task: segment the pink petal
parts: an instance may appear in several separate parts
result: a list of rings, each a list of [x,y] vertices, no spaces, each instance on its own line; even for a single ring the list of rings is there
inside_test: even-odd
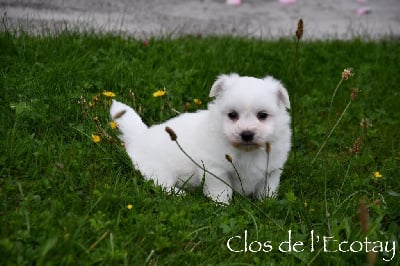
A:
[[[240,5],[241,4],[241,0],[226,0],[226,4],[231,5]]]
[[[278,2],[285,5],[289,5],[294,3],[297,1],[295,0],[278,0]]]
[[[368,7],[360,7],[362,8],[358,8],[356,11],[356,14],[359,15],[369,14],[371,11],[372,10]]]

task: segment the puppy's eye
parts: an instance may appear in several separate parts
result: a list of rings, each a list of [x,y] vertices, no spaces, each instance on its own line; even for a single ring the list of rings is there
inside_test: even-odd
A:
[[[232,120],[237,120],[239,116],[237,112],[235,111],[230,112],[228,113],[228,117]]]
[[[264,120],[268,117],[268,113],[267,113],[263,111],[257,113],[257,118],[260,120]]]

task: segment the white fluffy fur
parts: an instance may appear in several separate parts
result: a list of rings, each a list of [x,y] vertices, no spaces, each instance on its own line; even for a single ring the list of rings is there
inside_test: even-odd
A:
[[[290,106],[288,93],[280,82],[269,76],[263,79],[248,77],[241,77],[236,74],[220,75],[210,90],[210,96],[216,99],[208,105],[208,110],[204,110],[194,113],[185,113],[173,118],[162,124],[147,127],[133,109],[122,103],[114,101],[110,111],[112,119],[125,111],[121,117],[116,119],[121,133],[121,138],[134,165],[146,179],[151,179],[169,191],[179,188],[183,185],[199,186],[204,178],[203,193],[217,202],[228,203],[232,197],[233,189],[238,192],[262,199],[267,196],[274,196],[277,191],[283,166],[286,161],[290,147],[290,118],[287,110]],[[206,173],[183,154],[165,131],[166,125],[174,130],[183,149],[197,162],[226,182],[225,184],[211,175]],[[226,154],[230,155],[239,174],[240,180],[232,166],[225,158]],[[254,134],[253,138],[247,139],[242,137],[244,131]],[[259,112],[268,114],[266,120],[258,117]],[[270,154],[266,153],[266,143],[270,144]],[[227,115],[233,112],[237,114],[233,119]]]

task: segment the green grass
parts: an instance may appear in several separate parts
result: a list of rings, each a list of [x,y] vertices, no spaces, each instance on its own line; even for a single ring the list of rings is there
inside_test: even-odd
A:
[[[399,265],[400,137],[399,87],[400,81],[400,44],[398,40],[383,40],[378,42],[346,41],[301,42],[296,55],[295,40],[262,41],[226,37],[214,38],[183,37],[176,39],[150,39],[148,47],[136,39],[73,33],[66,31],[55,37],[31,37],[23,33],[16,34],[5,31],[0,34],[0,124],[0,252],[2,265],[85,265],[89,264],[104,265],[122,264],[131,265],[307,265],[365,265],[367,260],[367,252],[325,252],[321,240],[311,252],[311,231],[320,236],[331,236],[340,241],[364,241],[366,235],[371,241],[396,241],[396,256],[389,262],[385,262],[392,254],[378,253],[376,265]],[[81,104],[83,95],[87,102],[105,90],[115,92],[117,99],[136,106],[148,124],[162,122],[176,114],[171,110],[185,111],[185,103],[191,103],[190,112],[207,106],[209,89],[218,74],[231,72],[260,77],[269,74],[283,80],[291,97],[295,136],[292,152],[284,171],[278,198],[259,201],[236,197],[228,207],[217,206],[198,191],[191,192],[185,197],[172,196],[142,179],[118,143],[108,141],[92,118],[97,116],[104,130],[114,137],[115,133],[108,125],[108,100],[104,97],[91,109]],[[230,252],[225,244],[231,236],[242,236],[232,240],[232,248],[243,249],[245,229],[248,233],[248,241],[272,242],[272,252]],[[312,160],[349,100],[350,92],[355,86],[360,89],[359,95],[352,103],[313,165]],[[292,241],[303,241],[305,250],[299,252],[282,252],[278,250],[279,243],[287,240],[289,230],[293,233]],[[361,232],[358,205],[362,198],[369,209],[369,232]],[[356,75],[342,83],[329,111],[332,94],[345,67],[353,67]],[[348,151],[359,136],[362,140],[359,154],[353,155]],[[162,98],[152,98],[152,92],[166,87],[168,94]],[[364,129],[359,122],[364,118],[371,119],[373,128]],[[90,135],[98,133],[103,137],[100,143],[93,143]],[[200,108],[192,102],[196,97],[202,101]],[[373,177],[375,170],[382,174],[381,180]],[[337,243],[330,242],[329,250],[337,249]],[[135,100],[130,96],[129,90],[135,92]]]

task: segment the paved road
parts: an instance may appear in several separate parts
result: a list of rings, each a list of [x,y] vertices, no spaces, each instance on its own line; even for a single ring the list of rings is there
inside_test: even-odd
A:
[[[303,18],[305,25],[305,38],[312,39],[338,38],[347,39],[355,37],[372,38],[378,38],[384,36],[400,36],[400,0],[298,0],[289,5],[282,4],[277,0],[242,0],[242,4],[237,6],[228,5],[225,0],[53,0],[0,0],[1,15],[6,22],[8,27],[23,27],[35,33],[50,29],[56,31],[64,27],[84,29],[94,29],[109,32],[120,32],[140,38],[147,38],[151,36],[170,35],[175,36],[183,34],[219,35],[226,34],[270,39],[293,35],[299,18]],[[0,27],[4,28],[4,22]]]

